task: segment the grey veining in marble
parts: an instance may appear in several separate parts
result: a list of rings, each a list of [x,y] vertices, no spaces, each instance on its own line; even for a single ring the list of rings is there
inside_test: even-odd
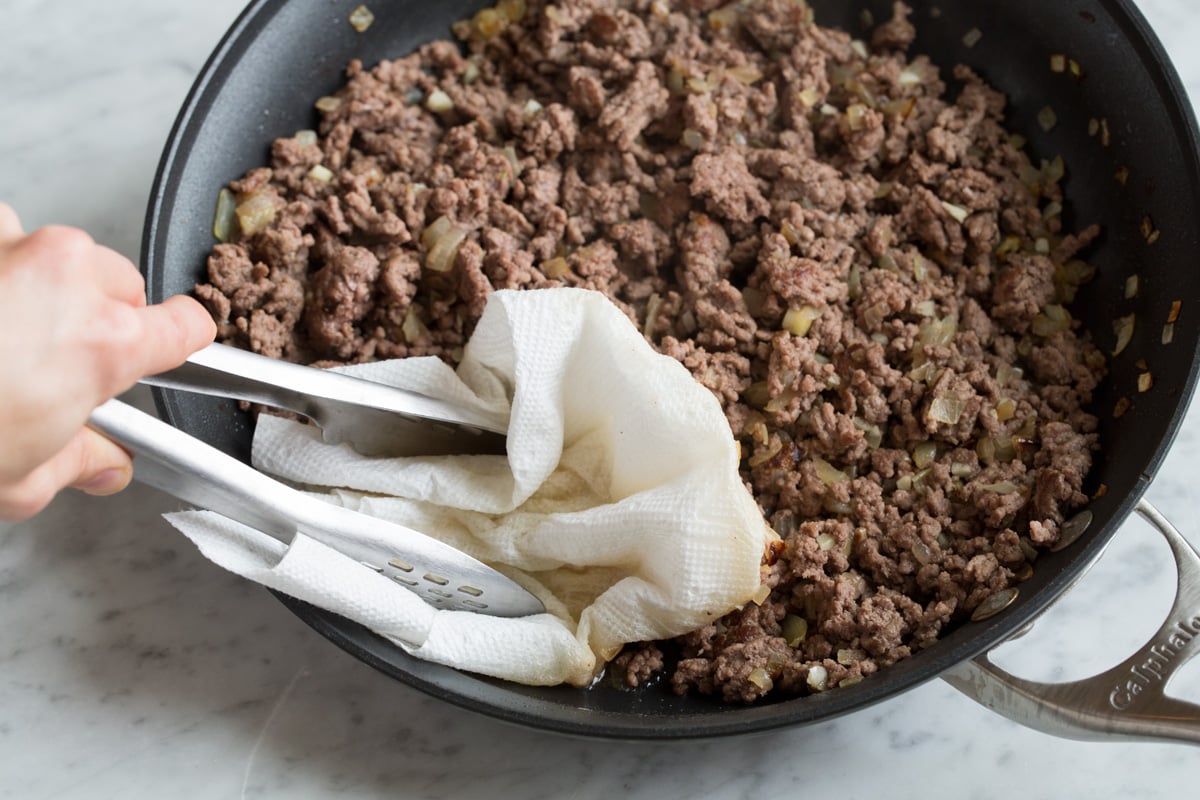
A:
[[[0,526],[0,798],[455,798],[762,798],[824,795],[842,798],[1162,798],[1196,795],[1200,751],[1179,745],[1083,743],[1051,738],[998,718],[938,681],[832,723],[759,737],[698,744],[652,745],[584,741],[519,729],[428,698],[374,672],[314,635],[268,594],[215,569],[159,519],[174,500],[136,485],[121,497],[99,501],[68,493],[32,522]],[[17,206],[29,227],[57,221],[85,227],[99,240],[136,258],[145,202],[162,143],[192,80],[243,0],[184,3],[3,0],[0,20],[0,198]],[[1044,679],[1078,678],[1112,664],[1140,645],[1167,607],[1172,592],[1166,549],[1141,522],[1130,521],[1102,562],[1027,637],[1001,648],[997,660],[1025,676]],[[1200,409],[1193,410],[1148,497],[1199,543],[1194,476],[1200,473]],[[1170,51],[1193,99],[1200,96],[1200,6],[1190,0],[1141,0],[1140,6]],[[1181,695],[1200,699],[1200,660],[1179,681]]]

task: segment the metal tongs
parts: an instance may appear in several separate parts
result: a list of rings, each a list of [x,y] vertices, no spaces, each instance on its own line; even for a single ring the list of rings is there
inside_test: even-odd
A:
[[[482,562],[421,532],[312,498],[181,431],[120,401],[111,400],[94,410],[88,424],[134,453],[134,478],[189,503],[206,508],[261,531],[289,545],[299,531],[368,566],[414,592],[435,607],[511,617],[542,613],[545,606],[523,587]],[[326,443],[347,443],[365,455],[423,455],[461,453],[504,453],[505,428],[495,421],[434,398],[337,373],[284,362],[215,343],[191,356],[181,367],[141,380],[145,384],[261,403],[304,415],[320,428]]]

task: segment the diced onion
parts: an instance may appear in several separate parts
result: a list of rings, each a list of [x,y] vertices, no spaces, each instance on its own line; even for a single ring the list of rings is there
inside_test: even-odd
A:
[[[809,687],[815,691],[823,691],[828,686],[828,671],[823,665],[812,665],[809,669],[806,681]]]
[[[265,193],[259,192],[252,192],[237,205],[235,212],[242,233],[247,236],[255,234],[264,229],[274,221],[276,210],[272,197]]]
[[[984,484],[978,484],[977,488],[982,491],[985,491],[1003,495],[1011,494],[1018,491],[1020,487],[1011,481],[1004,480],[999,482]]]
[[[848,106],[845,112],[847,125],[851,131],[858,131],[864,129],[867,109],[865,105],[858,103],[853,103]]]
[[[797,98],[801,104],[808,109],[815,107],[821,98],[816,89],[810,87],[802,90],[797,93]]]
[[[1057,155],[1049,161],[1043,161],[1041,170],[1043,180],[1048,184],[1056,184],[1065,176],[1065,163],[1061,155]]]
[[[782,636],[788,645],[793,648],[804,642],[807,636],[808,625],[807,620],[802,617],[792,614],[788,614],[783,620],[781,624],[781,632]]]
[[[846,648],[837,650],[836,659],[840,665],[847,666],[861,661],[867,656],[864,650],[853,648]]]
[[[867,329],[872,330],[879,327],[891,312],[891,309],[888,303],[884,301],[880,301],[867,308],[863,313],[863,320]]]
[[[899,85],[909,87],[919,85],[924,81],[923,76],[913,64],[902,68],[897,77],[897,81]]]
[[[768,385],[766,381],[759,381],[750,384],[742,393],[742,399],[748,405],[758,408],[763,408],[770,399]]]
[[[322,164],[316,164],[308,171],[308,176],[314,180],[323,183],[329,183],[334,177],[334,173]]]
[[[927,565],[933,561],[934,555],[930,547],[918,538],[914,543],[910,549],[914,557],[920,564]]]
[[[760,666],[752,670],[747,677],[748,681],[753,684],[765,693],[770,691],[773,687],[773,681],[768,672]]]
[[[763,409],[769,413],[778,413],[786,409],[799,394],[793,389],[786,389],[768,401]]]
[[[1071,323],[1071,317],[1062,305],[1054,304],[1049,304],[1032,320],[1031,327],[1033,334],[1044,337],[1048,337],[1058,332],[1069,330]]]
[[[924,346],[942,346],[950,344],[956,335],[958,328],[958,316],[953,314],[944,318],[938,319],[929,319],[922,321],[918,329],[918,342]]]
[[[1133,274],[1128,277],[1125,282],[1125,291],[1124,295],[1126,299],[1131,299],[1137,296],[1139,279],[1137,274]]]
[[[312,130],[306,129],[298,131],[294,134],[293,139],[299,144],[303,146],[310,146],[318,144],[318,134]]]
[[[1016,251],[1020,248],[1021,242],[1020,238],[1014,235],[1009,235],[1004,238],[996,250],[996,256],[1003,256]]]
[[[997,419],[1002,422],[1012,419],[1015,414],[1016,408],[1016,402],[1010,398],[1003,398],[996,403],[996,409]]]
[[[401,331],[406,343],[413,344],[429,333],[428,330],[417,314],[415,306],[410,305],[406,312],[404,320],[401,327]]]
[[[751,601],[760,606],[767,600],[770,595],[771,591],[770,587],[764,583],[758,586],[751,597]]]
[[[527,4],[526,0],[499,0],[496,5],[496,9],[499,14],[510,22],[517,22],[523,19],[527,12]]]
[[[782,442],[777,438],[773,438],[765,448],[761,447],[756,447],[753,455],[748,459],[748,463],[751,468],[757,467],[771,460],[777,456],[782,449]]]
[[[716,9],[709,13],[708,18],[709,25],[713,31],[731,30],[738,24],[739,14],[738,10],[732,3],[731,5]]]
[[[314,105],[317,110],[328,113],[335,111],[343,104],[341,98],[333,96],[324,96],[315,101]]]
[[[941,201],[942,206],[957,222],[962,223],[969,215],[969,211],[966,209],[946,201]]]
[[[373,23],[376,18],[366,5],[359,5],[350,14],[348,20],[352,27],[359,33],[364,33]]]
[[[703,135],[699,131],[689,128],[684,130],[681,136],[681,144],[690,149],[698,149],[704,146],[705,140]]]
[[[915,382],[923,382],[927,384],[931,384],[937,372],[937,366],[932,362],[924,362],[908,372],[908,377]]]
[[[479,11],[472,20],[472,24],[479,35],[486,39],[493,38],[502,32],[507,26],[509,22],[501,12],[494,8],[486,8]],[[551,7],[546,7],[546,16],[551,17]]]
[[[812,324],[821,314],[821,309],[807,305],[794,309],[790,309],[785,313],[782,323],[783,329],[797,336],[806,336],[810,329]]]
[[[1161,342],[1164,345],[1170,344],[1173,340],[1174,332],[1174,323],[1166,323],[1163,327],[1162,331]]]
[[[441,216],[427,226],[421,234],[421,244],[427,250],[431,249],[438,241],[448,233],[453,224],[447,216]]]
[[[919,253],[914,253],[912,259],[912,269],[914,280],[920,283],[925,281],[928,275],[928,267],[927,262],[923,256]]]
[[[980,29],[976,27],[972,27],[963,37],[962,40],[964,45],[969,48],[973,48],[981,39],[983,35]]]
[[[219,193],[213,226],[213,236],[222,243],[227,242],[232,238],[237,204],[234,193],[227,188],[222,188]]]
[[[927,467],[933,462],[937,455],[937,443],[929,441],[919,442],[913,449],[912,454],[913,463],[920,469]]]
[[[454,259],[457,254],[459,246],[466,236],[466,232],[454,226],[449,233],[437,242],[431,250],[426,254],[425,265],[428,269],[439,272],[445,272],[452,268]]]
[[[1147,371],[1139,374],[1138,377],[1138,392],[1146,392],[1153,386],[1153,377],[1151,372]]]
[[[957,424],[964,408],[964,404],[962,400],[954,396],[934,397],[930,403],[928,416],[931,421],[952,425]]]
[[[1130,314],[1116,319],[1113,324],[1113,329],[1116,336],[1116,343],[1112,355],[1116,356],[1125,350],[1132,338],[1135,327],[1135,314]]]
[[[1057,124],[1057,115],[1053,108],[1049,106],[1045,106],[1037,113],[1037,121],[1042,130],[1048,132],[1054,128]]]
[[[554,257],[542,263],[541,268],[544,274],[548,277],[553,279],[557,279],[562,277],[570,271],[569,264],[565,258],[561,257]]]
[[[749,86],[762,79],[763,73],[758,69],[752,65],[739,65],[727,69],[726,73],[739,83]]]
[[[992,464],[996,459],[996,449],[995,440],[991,437],[981,437],[976,444],[975,450],[979,460],[985,464]]]
[[[1002,387],[1009,385],[1010,381],[1022,379],[1024,373],[1022,368],[1014,366],[1006,361],[1001,363],[997,366],[996,373],[996,381]]]
[[[871,424],[856,416],[853,420],[854,426],[864,434],[864,438],[868,445],[872,449],[878,449],[882,442],[882,432],[879,426]]]
[[[421,242],[426,251],[424,267],[437,272],[445,272],[451,268],[459,246],[466,236],[466,231],[456,226],[447,217],[441,216],[422,232]]]
[[[656,292],[651,294],[647,301],[645,316],[645,320],[642,331],[644,336],[650,337],[654,330],[662,304],[662,300],[661,295]]]
[[[827,485],[832,485],[844,482],[849,480],[848,474],[834,467],[826,461],[816,456],[812,461],[815,471],[819,479]]]
[[[440,89],[436,89],[426,98],[425,107],[429,110],[436,113],[440,113],[452,110],[454,107],[454,103],[451,97],[447,93]]]

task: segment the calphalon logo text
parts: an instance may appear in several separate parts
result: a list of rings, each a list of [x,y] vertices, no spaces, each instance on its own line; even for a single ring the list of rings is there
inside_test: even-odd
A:
[[[1180,655],[1183,650],[1200,634],[1200,613],[1188,620],[1179,622],[1167,634],[1165,642],[1159,642],[1149,647],[1146,658],[1140,663],[1129,668],[1129,678],[1114,687],[1109,696],[1110,705],[1117,710],[1124,710],[1130,707],[1141,692],[1154,684],[1159,684],[1164,681],[1171,665]]]

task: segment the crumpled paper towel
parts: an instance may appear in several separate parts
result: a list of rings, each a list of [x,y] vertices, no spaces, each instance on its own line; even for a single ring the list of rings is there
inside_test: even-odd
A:
[[[426,532],[509,574],[540,597],[549,613],[518,619],[503,619],[467,612],[435,609],[374,571],[302,535],[289,546],[211,512],[193,511],[167,515],[215,563],[240,575],[360,622],[419,657],[462,669],[533,685],[587,684],[624,643],[665,638],[694,630],[751,598],[760,583],[759,565],[769,530],[738,474],[737,448],[719,404],[677,361],[654,351],[624,314],[599,293],[574,289],[494,292],[455,372],[436,358],[404,359],[343,368],[348,373],[446,398],[509,421],[507,457],[478,455],[383,459],[362,457],[345,445],[325,445],[313,427],[261,414],[252,447],[255,467],[309,487],[330,487],[319,497]]]

